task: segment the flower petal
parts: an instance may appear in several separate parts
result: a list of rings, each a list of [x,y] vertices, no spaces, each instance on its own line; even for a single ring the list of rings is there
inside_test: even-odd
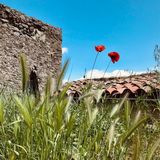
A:
[[[108,55],[111,59],[113,63],[118,62],[118,61],[120,58],[120,57],[119,53],[115,52],[111,52],[109,53],[108,54]]]
[[[105,46],[103,45],[98,45],[100,46],[95,46],[95,50],[98,52],[101,52],[105,50]]]

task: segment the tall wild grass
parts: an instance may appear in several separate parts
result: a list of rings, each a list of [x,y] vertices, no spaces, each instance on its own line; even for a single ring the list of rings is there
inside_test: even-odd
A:
[[[142,107],[142,103],[135,109],[134,105],[127,100],[127,93],[121,101],[118,100],[112,104],[102,100],[99,101],[102,93],[100,89],[93,93],[90,89],[86,90],[83,96],[79,98],[79,101],[74,101],[72,96],[66,96],[66,92],[69,86],[67,86],[59,93],[64,75],[69,62],[67,61],[64,66],[55,86],[55,91],[51,90],[52,86],[51,78],[49,76],[44,92],[38,100],[35,96],[27,92],[27,85],[28,75],[25,64],[24,55],[21,56],[22,80],[22,87],[23,93],[20,95],[15,95],[11,94],[6,96],[5,94],[1,93],[0,100],[0,159],[3,160],[125,160],[129,159],[134,160],[156,160],[160,159],[160,121],[152,116],[149,115],[146,110],[140,110]]]

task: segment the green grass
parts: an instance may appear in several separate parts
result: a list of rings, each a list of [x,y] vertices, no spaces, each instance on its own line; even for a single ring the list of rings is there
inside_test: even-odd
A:
[[[127,157],[131,157],[131,159],[151,159],[151,157],[158,158],[159,151],[160,137],[159,138],[160,128],[159,120],[150,117],[138,110],[133,112],[131,110],[131,106],[125,103],[126,101],[122,104],[121,102],[112,107],[92,101],[90,96],[85,98],[78,103],[72,101],[72,97],[66,97],[63,92],[55,96],[48,98],[45,95],[36,105],[36,99],[30,95],[24,95],[20,97],[15,96],[7,97],[1,97],[0,102],[0,159],[43,159],[41,160],[50,159],[87,159],[126,159]],[[151,121],[153,125],[149,125],[148,121]],[[119,109],[121,103],[121,108]]]
[[[54,91],[51,91],[51,81],[49,77],[48,79],[45,90],[38,101],[34,96],[25,92],[26,87],[25,86],[27,78],[24,70],[23,70],[25,78],[22,78],[23,93],[20,95],[6,95],[2,93],[0,97],[0,159],[5,160],[126,160],[130,158],[132,160],[158,160],[160,156],[160,120],[156,118],[144,108],[143,103],[136,103],[136,106],[127,100],[127,94],[121,101],[117,100],[116,103],[108,103],[100,99],[102,93],[100,89],[95,92],[91,92],[90,89],[86,90],[84,94],[78,102],[73,101],[73,97],[65,95],[69,86],[65,87],[60,93],[56,91],[61,88],[61,83],[65,72],[64,68],[61,73]],[[67,69],[68,60],[65,65]],[[25,68],[24,63],[23,64],[23,68]],[[23,56],[21,61],[23,62]]]

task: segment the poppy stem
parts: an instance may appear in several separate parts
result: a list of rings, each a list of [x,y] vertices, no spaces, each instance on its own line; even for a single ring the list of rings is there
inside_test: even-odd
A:
[[[99,52],[97,52],[93,65],[91,72],[90,80],[91,79],[92,79],[93,70],[95,66],[95,65]]]
[[[110,60],[106,68],[102,78],[104,78],[105,75],[111,63],[111,60]]]

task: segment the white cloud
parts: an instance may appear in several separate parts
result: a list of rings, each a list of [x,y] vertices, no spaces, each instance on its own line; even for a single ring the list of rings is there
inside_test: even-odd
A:
[[[86,78],[90,78],[91,76],[91,72],[92,72],[92,78],[99,78],[106,77],[104,78],[113,77],[120,77],[133,75],[137,74],[141,74],[145,72],[136,72],[124,70],[115,70],[112,72],[106,72],[104,76],[104,71],[102,70],[94,69],[93,72],[91,70],[89,71],[87,71],[86,76]]]
[[[62,50],[62,54],[68,53],[68,48],[67,47],[63,47]]]
[[[62,82],[62,84],[65,84],[66,82],[70,82],[66,79],[63,79]]]

